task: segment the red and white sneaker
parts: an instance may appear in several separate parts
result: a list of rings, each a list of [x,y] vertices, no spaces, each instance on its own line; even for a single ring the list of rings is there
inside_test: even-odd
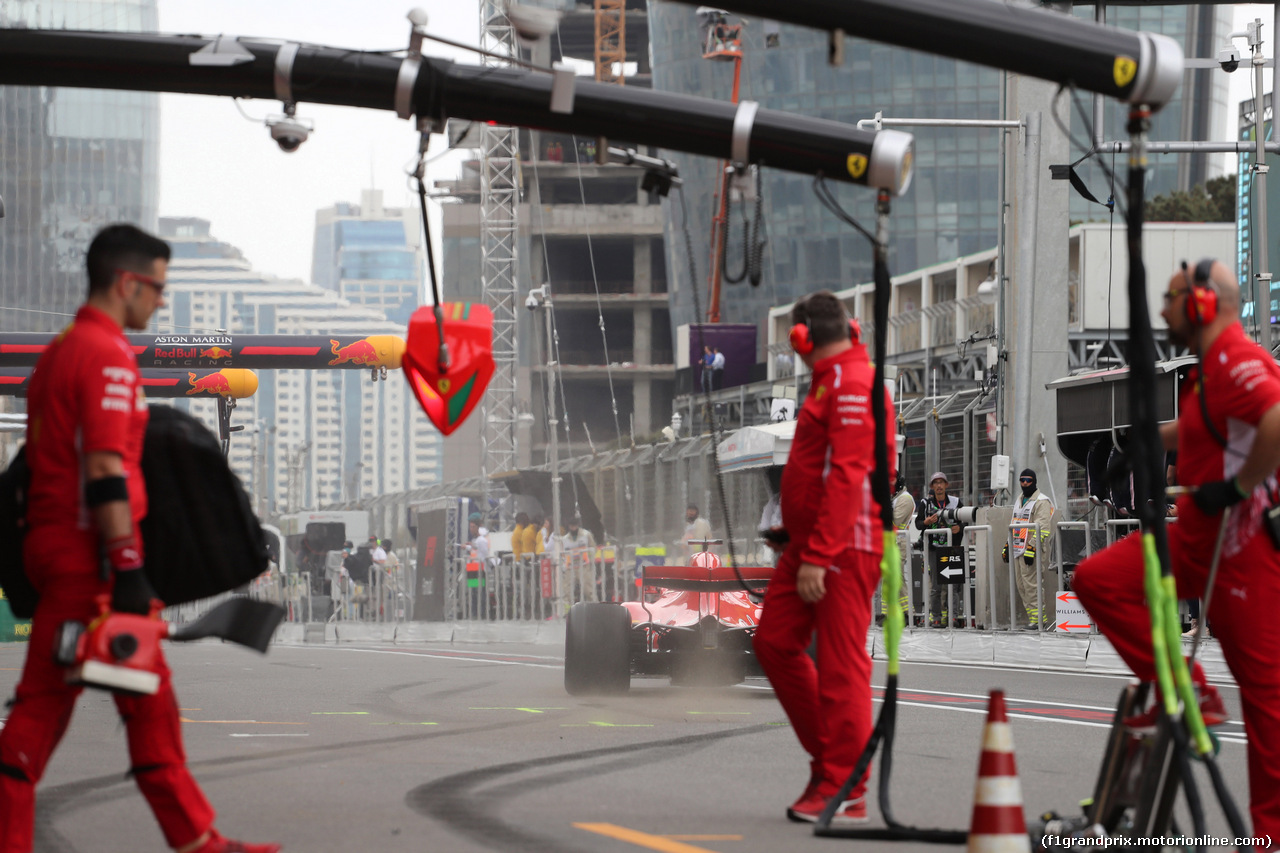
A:
[[[210,837],[206,843],[195,850],[194,853],[278,853],[281,849],[281,845],[272,843],[262,844],[253,844],[225,838],[215,829],[210,829]]]
[[[791,821],[816,823],[828,803],[828,799],[815,792],[793,804],[787,811],[787,816]],[[836,811],[831,821],[831,825],[846,825],[867,823],[869,819],[864,796],[844,801]]]

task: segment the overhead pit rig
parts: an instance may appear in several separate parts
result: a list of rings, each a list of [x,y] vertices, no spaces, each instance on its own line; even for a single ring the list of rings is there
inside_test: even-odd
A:
[[[877,388],[882,386],[890,283],[887,261],[890,200],[905,191],[911,178],[912,137],[891,131],[862,131],[839,123],[759,109],[752,101],[737,105],[582,80],[571,93],[554,89],[551,74],[511,69],[470,68],[420,55],[421,33],[404,56],[347,51],[288,42],[131,34],[9,30],[0,32],[0,84],[132,89],[282,100],[289,109],[302,94],[310,101],[396,111],[401,118],[417,117],[422,132],[442,130],[447,116],[592,136],[614,136],[642,144],[773,167],[871,187],[878,192],[874,233],[853,222],[834,202],[827,207],[872,240],[876,262],[875,352]],[[1163,517],[1149,500],[1164,465],[1156,425],[1154,352],[1141,257],[1147,134],[1151,115],[1174,95],[1182,75],[1182,50],[1167,37],[1107,28],[1043,10],[981,0],[729,0],[731,9],[939,54],[1020,73],[1120,99],[1131,105],[1127,216],[1129,233],[1132,448],[1135,495],[1154,571],[1171,586]],[[857,768],[819,821],[817,832],[825,835],[962,842],[966,832],[918,829],[898,823],[891,813],[888,770],[895,722],[901,613],[892,607],[886,623],[888,678],[880,719]],[[1247,835],[1221,782],[1202,722],[1189,710],[1192,745],[1173,704],[1174,684],[1190,709],[1196,707],[1183,659],[1158,642],[1165,702],[1155,760],[1131,831],[1147,837],[1166,834],[1180,777],[1175,754],[1184,768],[1192,748],[1214,776],[1215,787],[1236,835]],[[879,803],[886,829],[844,830],[830,826],[832,815],[883,741]],[[872,489],[884,511],[886,596],[900,578],[889,508],[888,465],[882,442],[878,442]],[[871,401],[878,433],[887,432],[885,399],[877,393]],[[419,354],[426,359],[439,343],[438,367],[448,360],[441,340],[424,342]],[[1194,783],[1188,771],[1181,775],[1191,797]],[[1085,815],[1093,822],[1111,819],[1109,815]],[[1203,814],[1193,829],[1201,835]],[[1153,608],[1169,606],[1155,597]]]

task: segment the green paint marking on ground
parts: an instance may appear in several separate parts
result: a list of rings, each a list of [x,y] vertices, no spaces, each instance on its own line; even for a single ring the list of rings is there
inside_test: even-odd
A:
[[[546,711],[553,710],[565,710],[565,707],[551,707],[543,708],[521,707],[473,707],[468,710],[483,711],[510,710],[515,711],[519,711],[532,714],[540,714]]]
[[[773,722],[767,723],[764,725],[775,726],[788,726],[791,724],[785,721],[783,722]]]
[[[702,711],[687,711],[686,713],[690,715],[713,715],[717,716],[726,715],[750,715],[751,712],[739,712],[735,711],[731,712],[717,711],[718,712]]]
[[[367,715],[371,713],[367,711],[320,711],[316,712],[311,712],[312,715]]]
[[[576,724],[561,724],[561,727],[587,727],[591,726],[600,727],[654,727],[654,724],[618,724],[600,721],[589,721],[591,722]]]

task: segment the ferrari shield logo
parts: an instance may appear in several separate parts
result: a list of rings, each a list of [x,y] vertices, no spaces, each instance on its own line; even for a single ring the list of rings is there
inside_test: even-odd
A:
[[[441,394],[446,395],[449,393],[451,386],[450,380],[446,379],[440,379],[438,382],[438,387]]]
[[[859,179],[865,174],[868,163],[866,156],[859,154],[850,154],[847,158],[847,169],[850,175],[855,179]]]
[[[1135,60],[1126,56],[1117,56],[1114,61],[1113,70],[1114,81],[1119,88],[1123,88],[1129,85],[1133,80],[1136,74],[1137,68],[1137,64]]]

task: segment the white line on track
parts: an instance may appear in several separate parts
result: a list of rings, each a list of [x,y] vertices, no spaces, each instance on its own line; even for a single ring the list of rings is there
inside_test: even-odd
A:
[[[562,663],[547,664],[531,662],[531,660],[563,661],[560,657],[546,656],[518,655],[523,660],[504,660],[497,657],[500,653],[491,653],[494,657],[463,656],[455,653],[446,653],[441,650],[407,651],[366,648],[350,648],[300,645],[281,648],[334,651],[416,657],[453,661],[487,663],[549,669],[562,669]],[[1038,721],[1099,728],[1110,728],[1111,723],[1105,723],[1049,717],[1009,712],[1009,717]],[[972,708],[899,699],[899,704],[945,711],[986,714],[986,708]],[[1010,697],[1006,701],[1030,704],[1088,710],[1111,711],[1115,709],[1106,707],[1040,700],[1021,699]],[[907,690],[909,692],[982,699],[986,695],[930,690]],[[1125,676],[1053,671],[1053,675],[1074,675],[1099,678],[1129,678]],[[1225,743],[1247,744],[1246,738],[1233,732],[1229,735],[1219,735],[1219,740]],[[736,686],[743,689],[772,690],[770,685],[745,683]],[[923,665],[976,667],[938,662],[919,662]],[[1025,668],[1017,671],[1040,673],[1044,670]],[[467,655],[483,655],[488,653],[472,651]],[[877,689],[883,689],[883,685],[872,685]],[[875,702],[883,701],[876,697]]]
[[[520,666],[558,670],[563,668],[561,663],[547,664],[530,662],[529,660],[504,660],[497,657],[480,657],[464,656],[452,653],[439,653],[391,650],[387,649],[328,647],[321,646],[291,646],[287,648],[361,653],[416,657],[465,662],[473,662]],[[561,661],[559,657],[519,655],[523,658],[532,658],[536,660],[548,660]],[[482,655],[487,653],[479,652],[468,652],[468,655]],[[491,653],[496,656],[501,653]]]

